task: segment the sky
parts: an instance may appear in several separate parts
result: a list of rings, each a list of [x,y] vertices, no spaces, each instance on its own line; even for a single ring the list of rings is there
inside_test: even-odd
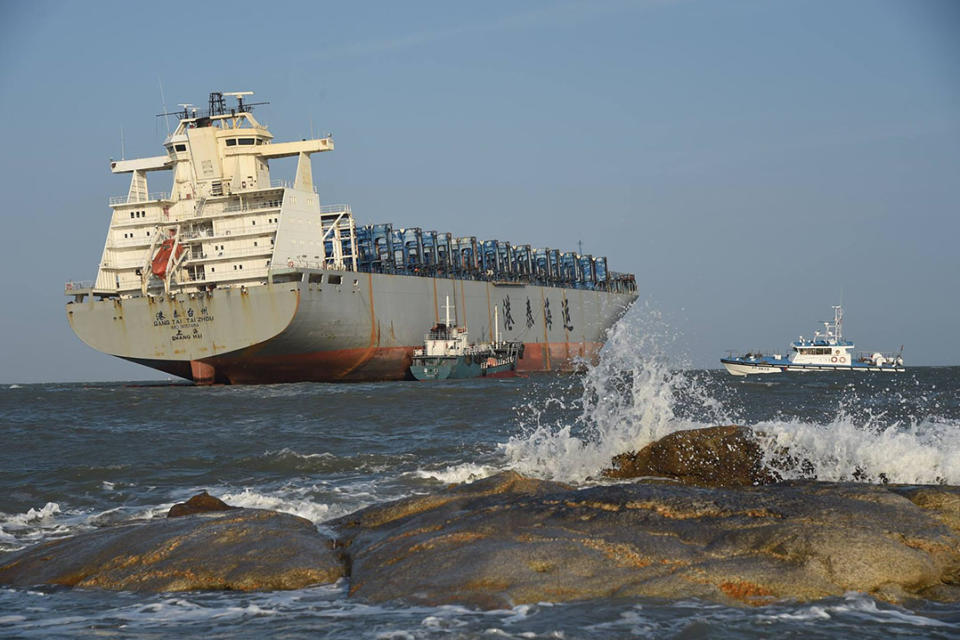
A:
[[[0,383],[150,379],[163,375],[97,352],[76,338],[65,319],[63,282],[94,279],[109,222],[108,196],[127,193],[128,178],[109,174],[109,159],[160,155],[167,124],[155,115],[180,103],[205,104],[209,91],[255,91],[259,117],[281,142],[332,131],[337,149],[313,159],[314,177],[325,203],[349,203],[359,223],[385,222],[563,249],[608,256],[612,270],[636,273],[643,308],[659,310],[678,336],[675,346],[692,367],[716,367],[727,350],[783,350],[797,335],[810,335],[841,301],[846,309],[845,334],[866,349],[895,350],[903,343],[906,365],[960,365],[960,3],[949,0],[597,0],[589,2],[452,2],[92,3],[0,0],[0,114],[4,127],[0,169],[5,237],[0,258]],[[295,165],[287,159],[272,164],[274,177],[292,177]],[[151,191],[169,190],[169,177],[151,173]]]

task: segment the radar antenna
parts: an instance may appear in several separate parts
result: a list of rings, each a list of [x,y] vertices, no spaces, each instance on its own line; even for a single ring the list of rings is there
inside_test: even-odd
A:
[[[235,92],[225,92],[221,95],[231,96],[236,98],[238,104],[236,109],[240,112],[244,112],[244,106],[243,102],[244,96],[254,95],[254,91],[237,91]]]
[[[192,108],[193,113],[196,114],[197,110],[195,106],[190,103],[180,103],[177,105],[183,108],[183,118],[189,118],[189,112]],[[165,115],[164,113],[160,115]]]

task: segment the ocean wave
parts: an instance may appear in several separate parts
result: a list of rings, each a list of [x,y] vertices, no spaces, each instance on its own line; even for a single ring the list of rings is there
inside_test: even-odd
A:
[[[818,378],[784,379],[773,384],[750,385],[754,399],[779,394],[788,404],[773,417],[758,419],[756,408],[743,406],[743,385],[725,384],[707,372],[692,371],[668,352],[678,338],[653,307],[641,305],[612,328],[598,363],[587,368],[586,374],[518,407],[519,433],[500,446],[510,467],[526,474],[574,483],[593,482],[616,454],[638,450],[672,432],[725,424],[742,424],[761,433],[766,461],[786,478],[802,477],[833,481],[960,484],[960,425],[955,394],[932,383],[923,386],[916,378]],[[784,451],[804,463],[787,468],[782,464]],[[824,391],[829,389],[834,405],[825,401]]]
[[[913,425],[867,426],[856,424],[845,416],[825,425],[793,421],[750,425],[763,435],[765,462],[786,478],[813,478],[826,481],[859,481],[876,483],[887,482],[906,484],[960,484],[960,430],[957,425],[928,421]],[[782,451],[788,451],[790,458],[803,460],[804,464],[784,467]]]
[[[72,527],[61,518],[62,511],[59,503],[47,502],[42,508],[30,508],[26,512],[17,514],[0,513],[0,551],[12,551],[49,537],[61,537],[68,534]]]
[[[288,447],[278,450],[269,450],[257,456],[250,456],[230,461],[230,467],[255,471],[266,471],[284,474],[294,473],[305,474],[322,474],[352,472],[374,473],[392,469],[400,465],[409,464],[413,461],[413,455],[406,453],[393,455],[379,454],[360,454],[352,456],[338,456],[329,452],[311,453],[301,453]]]
[[[775,605],[764,607],[758,617],[759,621],[769,623],[836,619],[845,618],[864,623],[895,625],[902,625],[910,627],[946,627],[955,628],[955,625],[933,618],[916,613],[888,604],[881,606],[871,597],[859,592],[849,592],[838,603],[834,598],[829,601],[803,605],[795,605],[786,610],[776,611],[771,610],[782,609],[789,605]]]
[[[447,466],[439,469],[429,469],[419,468],[412,474],[420,479],[434,480],[446,484],[458,484],[477,480],[488,477],[502,470],[500,466],[467,462],[460,464]]]

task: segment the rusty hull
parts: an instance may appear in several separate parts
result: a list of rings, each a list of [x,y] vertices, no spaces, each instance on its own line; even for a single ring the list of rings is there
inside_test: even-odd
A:
[[[524,355],[518,364],[518,371],[569,370],[578,359],[594,360],[605,339],[606,331],[636,299],[636,294],[511,284],[507,287],[492,282],[367,273],[305,270],[291,275],[295,281],[235,289],[218,289],[203,294],[79,302],[66,305],[71,326],[87,344],[100,350],[202,384],[214,383],[249,384],[309,381],[370,381],[407,379],[412,353],[422,342],[424,334],[441,316],[446,298],[454,307],[458,325],[467,327],[472,342],[493,340],[494,307],[498,307],[500,337],[525,343]]]

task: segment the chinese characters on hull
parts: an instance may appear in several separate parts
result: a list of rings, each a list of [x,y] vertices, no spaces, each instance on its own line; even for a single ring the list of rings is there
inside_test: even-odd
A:
[[[512,330],[515,323],[512,317],[510,297],[508,295],[503,298],[502,307],[503,307],[504,321],[504,325],[507,331]]]
[[[573,323],[572,323],[568,300],[565,297],[562,302],[562,311],[563,325],[566,330],[571,331],[574,329]]]
[[[202,307],[198,312],[189,307],[183,315],[175,308],[169,318],[163,311],[159,311],[154,315],[153,326],[158,328],[163,327],[168,327],[174,332],[171,336],[171,341],[191,339],[200,339],[204,336],[200,331],[201,323],[213,322],[213,316],[209,315],[207,307]],[[192,333],[184,333],[189,329]]]

